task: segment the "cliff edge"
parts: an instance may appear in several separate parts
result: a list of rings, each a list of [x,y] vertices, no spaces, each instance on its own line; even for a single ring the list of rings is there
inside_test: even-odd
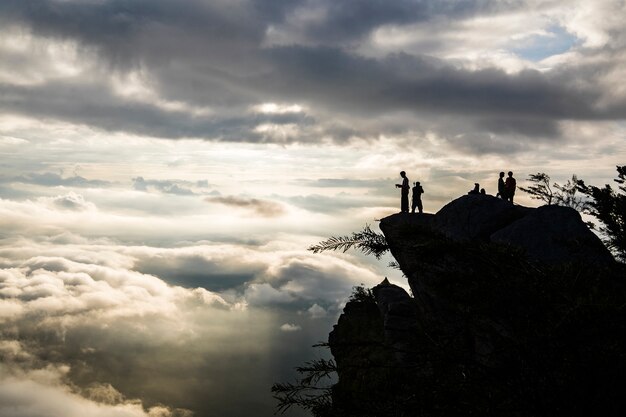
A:
[[[576,211],[565,207],[547,206],[534,209],[516,206],[490,196],[467,195],[453,201],[434,214],[396,214],[381,220],[380,225],[392,253],[408,281],[412,295],[385,280],[372,289],[372,297],[349,302],[329,337],[331,351],[336,361],[339,378],[332,391],[332,405],[328,416],[553,416],[626,415],[626,397],[621,387],[626,376],[626,299],[624,266],[617,263]]]

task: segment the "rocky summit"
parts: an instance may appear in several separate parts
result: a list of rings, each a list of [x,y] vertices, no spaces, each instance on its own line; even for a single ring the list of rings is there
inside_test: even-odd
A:
[[[626,416],[626,398],[623,387],[626,374],[626,293],[624,264],[616,263],[609,252],[573,209],[556,206],[529,208],[514,205],[491,196],[467,195],[452,201],[435,214],[396,214],[381,220],[380,225],[391,252],[408,281],[412,295],[385,280],[371,290],[371,294],[349,302],[330,335],[329,344],[337,365],[338,379],[332,390],[332,407],[323,415],[334,416],[569,416]]]

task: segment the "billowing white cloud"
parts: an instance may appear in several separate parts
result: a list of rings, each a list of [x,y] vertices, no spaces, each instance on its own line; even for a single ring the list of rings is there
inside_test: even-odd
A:
[[[265,305],[277,303],[288,303],[294,301],[294,296],[274,288],[269,283],[263,283],[259,284],[253,283],[247,287],[245,296],[247,301],[253,305]]]
[[[320,318],[325,317],[329,314],[328,313],[325,309],[316,303],[314,303],[307,311],[308,314],[313,318]]]
[[[48,405],[57,414],[56,404],[68,403],[68,413],[90,412],[115,415],[186,416],[184,409],[191,409],[204,416],[210,406],[225,416],[240,416],[246,406],[235,400],[233,387],[247,391],[269,411],[272,407],[271,397],[261,388],[290,373],[294,363],[285,363],[282,369],[267,370],[261,361],[252,379],[247,361],[253,357],[279,357],[297,345],[281,345],[281,334],[293,333],[303,350],[297,354],[305,360],[309,354],[305,349],[327,333],[330,322],[310,324],[318,336],[296,332],[303,327],[301,311],[313,305],[318,307],[311,312],[320,317],[319,303],[325,302],[335,313],[355,283],[354,276],[360,281],[376,282],[376,275],[365,264],[353,264],[345,256],[315,255],[301,251],[232,245],[204,245],[174,248],[121,245],[72,237],[59,244],[57,240],[39,242],[23,238],[14,238],[0,249],[0,325],[3,331],[0,341],[0,355],[8,366],[0,379],[0,395],[6,395],[6,404],[20,404],[26,394],[17,395],[11,387],[31,387],[41,394],[25,412],[38,413]],[[185,288],[166,282],[160,276],[168,277]],[[33,377],[41,373],[48,375],[44,381]],[[220,288],[221,294],[201,287]],[[234,273],[243,274],[241,281]]]
[[[42,369],[29,371],[12,375],[7,375],[7,369],[0,369],[0,415],[7,417],[82,417],[86,416],[93,417],[190,417],[194,414],[189,410],[181,409],[173,409],[163,406],[155,406],[145,409],[140,400],[127,400],[110,385],[94,386],[86,390],[88,397],[82,396],[72,390],[72,386],[64,382],[65,375],[68,371],[67,367],[49,367]]]
[[[10,255],[11,262],[18,265],[0,270],[0,318],[3,331],[0,351],[9,369],[0,379],[0,402],[7,410],[28,415],[44,415],[47,406],[53,415],[87,415],[154,416],[191,403],[196,410],[202,410],[201,399],[184,391],[193,388],[183,381],[197,380],[205,398],[225,395],[223,391],[209,388],[219,380],[221,385],[232,378],[245,386],[257,386],[267,375],[245,382],[238,381],[243,372],[236,363],[240,358],[268,353],[273,342],[268,331],[273,322],[269,313],[247,310],[241,302],[228,303],[220,296],[201,288],[184,288],[170,285],[155,276],[126,269],[124,260],[109,259],[109,266],[90,263],[98,259],[83,248],[74,251],[73,260],[58,256],[29,256],[34,247],[12,248]],[[63,375],[41,381],[31,378],[49,367],[64,369]],[[220,407],[224,415],[238,415],[234,402]],[[125,398],[138,398],[142,401],[114,401],[117,391]],[[251,340],[239,341],[242,329]],[[66,247],[59,250],[68,254],[73,251]],[[25,399],[35,397],[22,408]],[[131,368],[131,374],[120,372]],[[225,346],[229,354],[223,357]],[[165,409],[158,404],[169,404]]]
[[[293,332],[301,330],[301,326],[289,323],[285,323],[280,326],[281,331],[286,332]]]

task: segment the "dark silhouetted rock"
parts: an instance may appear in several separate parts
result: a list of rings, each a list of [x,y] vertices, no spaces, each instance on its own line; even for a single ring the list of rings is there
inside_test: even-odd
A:
[[[530,258],[550,263],[567,262],[591,262],[605,264],[614,262],[613,257],[597,236],[588,228],[577,211],[571,208],[551,205],[552,206],[543,206],[533,210],[525,217],[492,234],[491,242],[513,245],[523,249]]]
[[[407,292],[402,288],[389,282],[386,277],[381,283],[372,288],[372,292],[374,296],[377,305],[380,310],[384,318],[394,307],[394,305],[403,303],[412,299]]]
[[[608,264],[614,263],[613,257],[595,234],[591,232],[578,213],[570,208],[559,206],[544,206],[537,208],[531,208],[515,205],[495,197],[487,195],[465,195],[450,202],[434,215],[419,215],[397,214],[381,219],[380,226],[388,242],[391,252],[405,271],[409,271],[408,278],[416,270],[415,245],[426,244],[434,237],[441,236],[457,241],[473,242],[477,244],[491,242],[515,246],[524,250],[529,259],[537,261],[554,263],[563,262],[590,262]]]
[[[379,227],[384,233],[391,252],[395,259],[401,264],[406,266],[410,270],[414,269],[408,265],[413,265],[416,269],[418,261],[415,256],[414,248],[410,245],[403,244],[409,241],[422,243],[431,235],[435,233],[434,223],[435,215],[431,214],[417,214],[413,215],[405,214],[395,214],[381,219]]]
[[[435,417],[478,416],[553,417],[626,416],[626,398],[621,387],[626,370],[626,271],[624,265],[619,265],[573,209],[550,206],[535,209],[517,206],[490,196],[467,195],[451,202],[434,215],[397,214],[382,219],[380,225],[391,252],[408,281],[413,297],[403,289],[385,280],[372,289],[373,298],[349,302],[329,338],[332,354],[337,359],[339,379],[333,390],[331,417]]]
[[[386,378],[381,376],[381,372],[397,361],[393,360],[393,353],[385,347],[385,340],[382,316],[373,298],[349,301],[346,305],[331,333],[328,340],[331,351],[337,365],[338,381],[332,388],[333,416],[349,415],[353,412],[358,414],[360,410],[368,410],[370,401],[375,401],[378,397],[378,393],[383,392]]]
[[[528,214],[528,209],[514,205],[501,199],[487,195],[466,195],[452,201],[446,205],[436,214],[434,222],[438,230],[453,239],[477,239],[488,240],[493,233],[508,225],[518,219]]]
[[[385,343],[391,348],[398,363],[403,364],[411,364],[415,358],[411,355],[414,342],[414,331],[417,324],[416,307],[412,299],[404,289],[396,285],[392,284],[385,278],[381,283],[371,289],[382,316],[385,338]]]

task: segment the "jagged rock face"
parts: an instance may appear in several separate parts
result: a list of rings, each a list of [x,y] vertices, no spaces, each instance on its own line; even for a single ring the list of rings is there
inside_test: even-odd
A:
[[[392,311],[399,305],[411,300],[411,298],[407,292],[402,288],[389,282],[386,277],[380,284],[372,288],[372,292],[378,307],[383,317],[387,316]]]
[[[333,416],[348,415],[346,410],[357,410],[368,407],[364,405],[376,397],[374,393],[381,391],[381,385],[385,380],[379,376],[379,371],[394,361],[391,351],[385,348],[383,319],[377,306],[373,299],[367,300],[351,301],[347,303],[341,316],[329,336],[328,342],[333,356],[337,365],[338,379],[332,390]]]
[[[415,329],[417,322],[417,312],[415,304],[407,292],[402,288],[396,285],[392,284],[386,278],[383,282],[371,289],[383,320],[384,336],[385,343],[392,351],[397,363],[401,365],[410,365],[414,363],[415,359],[411,354]]]
[[[421,343],[414,338],[419,334],[415,326],[418,322],[414,303],[406,291],[400,287],[391,284],[386,280],[372,289],[374,296],[365,299],[349,301],[329,337],[329,346],[337,364],[338,382],[332,388],[332,410],[322,417],[347,417],[351,416],[366,417],[403,416],[397,413],[399,403],[414,395],[412,384],[401,383],[417,375],[422,376],[433,377],[433,371],[426,361],[419,361],[420,356],[415,348]],[[411,403],[403,403],[402,407],[410,407]]]
[[[455,200],[435,215],[396,214],[381,220],[380,225],[392,253],[409,282],[414,297],[385,280],[373,289],[374,300],[368,300],[366,316],[349,303],[330,337],[332,352],[340,365],[337,395],[333,397],[336,416],[480,416],[553,417],[626,416],[626,398],[621,387],[626,370],[626,271],[623,265],[616,263],[575,211],[561,207],[524,208],[487,196],[468,195]],[[363,334],[375,342],[369,351],[350,347],[351,339]]]

